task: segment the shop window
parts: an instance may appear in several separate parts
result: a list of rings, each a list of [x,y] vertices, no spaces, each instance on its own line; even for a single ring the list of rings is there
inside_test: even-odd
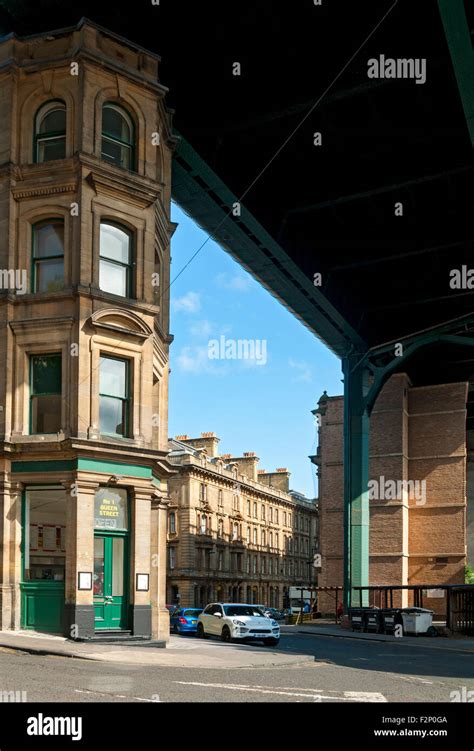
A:
[[[120,168],[131,170],[135,170],[135,131],[134,124],[129,114],[121,107],[113,103],[104,103],[102,110],[102,144],[101,151],[102,159]]]
[[[67,493],[63,488],[47,488],[43,487],[27,489],[25,495],[24,557],[24,580],[47,581],[64,581],[65,575],[66,533],[66,515]]]
[[[54,219],[41,222],[33,226],[32,249],[32,292],[53,292],[64,288],[64,225],[62,220]]]
[[[66,142],[66,106],[64,102],[60,101],[50,101],[42,106],[37,113],[35,120],[34,149],[34,161],[38,163],[61,159],[65,158]]]
[[[105,356],[100,356],[99,398],[99,412],[100,432],[105,435],[110,435],[126,437],[129,435],[130,395],[130,378],[129,374],[130,366],[129,361]]]
[[[36,355],[31,357],[30,362],[30,434],[52,434],[61,431],[61,394],[62,366],[60,353],[49,355]]]
[[[132,291],[133,237],[131,232],[115,224],[103,221],[100,226],[100,252],[99,287],[103,291],[123,297],[132,297]]]

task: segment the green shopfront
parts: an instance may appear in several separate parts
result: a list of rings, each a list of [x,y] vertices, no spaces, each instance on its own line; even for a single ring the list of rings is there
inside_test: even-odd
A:
[[[21,499],[21,574],[19,585],[21,605],[20,628],[65,635],[75,639],[85,640],[115,633],[151,638],[153,629],[152,604],[158,605],[160,584],[158,575],[161,559],[167,554],[158,543],[160,535],[152,532],[153,525],[159,529],[166,525],[166,505],[159,491],[159,480],[153,476],[152,467],[86,458],[66,461],[12,462],[12,473],[18,477]]]

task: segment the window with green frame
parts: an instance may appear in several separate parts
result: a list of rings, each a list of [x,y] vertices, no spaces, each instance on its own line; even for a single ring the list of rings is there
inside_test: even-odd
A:
[[[119,167],[130,170],[135,170],[135,129],[133,121],[128,112],[118,105],[112,102],[108,102],[103,105],[102,112],[102,139],[101,154],[103,159]]]
[[[103,355],[100,358],[99,395],[99,422],[101,434],[125,437],[129,437],[130,425],[130,410],[131,406],[130,391],[130,361]]]
[[[46,355],[34,355],[30,357],[30,434],[50,434],[59,432],[61,428],[62,365],[61,354],[48,354]]]
[[[133,250],[132,233],[126,229],[116,224],[104,220],[100,226],[99,286],[101,290],[123,297],[132,297],[133,263]]]
[[[34,147],[34,161],[38,163],[65,158],[66,142],[66,106],[64,102],[59,100],[48,101],[38,111],[35,118]]]
[[[64,288],[64,222],[60,219],[50,219],[34,224],[32,234],[32,292],[53,292]]]

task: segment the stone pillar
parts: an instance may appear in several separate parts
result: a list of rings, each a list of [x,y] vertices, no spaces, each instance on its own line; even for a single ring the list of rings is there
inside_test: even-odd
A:
[[[166,607],[166,584],[167,528],[168,499],[156,494],[151,504],[151,559],[150,596],[152,612],[152,638],[167,643],[169,639],[169,613]]]
[[[150,638],[152,633],[152,611],[150,603],[151,591],[137,591],[137,574],[150,574],[151,552],[151,536],[150,532],[151,516],[151,504],[154,491],[141,490],[136,489],[133,507],[132,534],[130,563],[131,581],[131,590],[132,594],[130,610],[130,622],[133,635],[144,636]]]
[[[22,573],[21,550],[22,522],[22,491],[23,487],[20,483],[7,481],[5,472],[0,477],[0,630],[16,630],[20,629],[21,609],[21,600],[20,585]]]
[[[78,572],[94,572],[94,501],[95,493],[99,486],[96,482],[78,479],[72,487],[68,485],[69,494],[67,504],[66,552],[65,589],[65,635],[71,638],[80,639],[85,639],[93,637],[95,633],[93,597],[93,590],[78,590]]]

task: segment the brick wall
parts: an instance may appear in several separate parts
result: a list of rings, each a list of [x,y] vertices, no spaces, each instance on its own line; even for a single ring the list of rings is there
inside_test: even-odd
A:
[[[466,532],[466,442],[465,431],[467,384],[461,383],[412,388],[406,374],[396,374],[386,383],[375,404],[370,423],[370,452],[369,475],[371,480],[376,480],[379,492],[370,501],[370,560],[369,579],[371,584],[462,583],[464,579]],[[331,397],[323,405],[319,434],[320,498],[320,531],[322,566],[318,581],[320,586],[343,585],[343,397]],[[387,498],[386,488],[388,481],[406,481],[406,491],[393,498]],[[333,599],[322,593],[319,606],[324,613],[333,611]],[[426,604],[439,612],[444,608],[444,600],[429,597]],[[398,596],[396,604],[409,605],[411,598],[407,594]]]

